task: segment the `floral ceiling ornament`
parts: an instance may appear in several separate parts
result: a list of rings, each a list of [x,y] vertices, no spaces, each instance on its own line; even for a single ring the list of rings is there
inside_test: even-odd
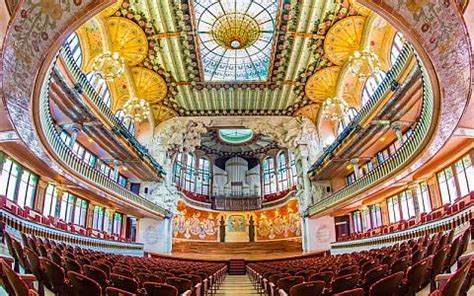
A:
[[[94,59],[92,67],[93,71],[97,72],[101,75],[103,79],[107,81],[111,81],[123,74],[125,65],[124,60],[117,52],[112,53],[110,52],[105,52]]]
[[[322,107],[322,112],[325,118],[335,122],[337,122],[346,115],[349,108],[349,106],[343,98],[336,96],[335,97],[329,98],[324,101]]]
[[[131,117],[132,117],[134,121],[140,123],[148,119],[149,118],[150,110],[150,105],[147,101],[143,99],[139,99],[135,97],[131,97],[133,98],[129,98],[123,106],[123,111]]]
[[[190,120],[185,120],[178,118],[173,118],[163,123],[159,130],[155,131],[155,133],[152,150],[164,150],[173,155],[179,152],[187,153],[191,153],[195,151],[197,147],[201,146],[201,141],[202,135],[208,131],[207,127],[209,123]]]
[[[348,64],[350,72],[361,80],[364,80],[376,73],[380,72],[382,67],[379,57],[374,53],[369,50],[364,50],[360,51],[354,51],[353,55],[349,57]]]

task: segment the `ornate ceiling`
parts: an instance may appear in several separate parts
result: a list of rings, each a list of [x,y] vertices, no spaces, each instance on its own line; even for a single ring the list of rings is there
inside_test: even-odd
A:
[[[351,76],[345,68],[349,57],[355,51],[368,47],[379,55],[385,67],[389,67],[387,49],[396,31],[382,19],[351,0],[273,0],[264,2],[249,0],[165,0],[161,1],[143,0],[121,0],[101,13],[78,30],[82,46],[87,48],[84,69],[90,71],[90,61],[101,52],[108,51],[118,52],[128,66],[126,73],[110,84],[114,99],[113,109],[118,110],[132,93],[146,99],[151,105],[154,115],[155,125],[174,116],[269,115],[282,115],[305,116],[317,125],[321,103],[333,95],[341,95],[348,99],[350,105],[359,105],[363,82]]]

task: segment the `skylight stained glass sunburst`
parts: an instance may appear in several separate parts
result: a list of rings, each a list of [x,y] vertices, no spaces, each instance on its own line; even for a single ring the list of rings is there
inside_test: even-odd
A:
[[[276,17],[278,9],[278,0],[194,0],[194,10],[197,30],[199,37],[200,52],[205,81],[216,82],[221,82],[225,81],[232,82],[240,81],[244,82],[255,81],[265,81],[268,77],[270,58],[272,50]]]

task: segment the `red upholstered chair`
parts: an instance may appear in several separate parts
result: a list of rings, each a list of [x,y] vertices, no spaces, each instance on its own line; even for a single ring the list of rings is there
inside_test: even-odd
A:
[[[305,279],[305,281],[309,281],[308,280],[311,275],[318,273],[314,270],[308,269],[307,270],[303,270],[299,271],[294,275],[297,276],[303,276]]]
[[[380,265],[380,266],[373,268],[366,273],[362,282],[361,286],[368,290],[372,284],[383,278],[387,274],[388,270],[388,266],[386,265]]]
[[[444,268],[446,264],[445,264],[450,247],[450,245],[445,245],[433,255],[433,257],[430,275],[431,279],[430,278],[431,291],[435,290],[435,276],[438,274],[442,273]]]
[[[146,282],[163,283],[163,279],[159,276],[149,273],[148,273],[141,272],[136,275],[136,278],[142,286]]]
[[[102,296],[102,291],[101,287],[97,282],[90,278],[79,273],[72,271],[68,271],[67,276],[72,287],[72,291],[74,295],[79,296],[87,295],[90,296]]]
[[[202,288],[201,290],[202,282],[203,281],[201,277],[201,276],[194,274],[182,274],[178,276],[181,278],[187,279],[192,281],[193,285],[193,290],[192,288],[193,295],[198,296],[202,295],[201,294]]]
[[[2,278],[2,283],[5,278],[8,283],[4,283],[5,287],[8,292],[14,296],[28,296],[39,295],[33,290],[28,288],[28,286],[23,280],[16,272],[11,269],[12,268],[1,259],[0,264]]]
[[[82,273],[82,269],[80,264],[75,260],[70,258],[71,257],[65,257],[64,262],[64,267],[67,271],[71,271],[79,273]]]
[[[332,271],[327,271],[325,272],[321,272],[314,274],[313,275],[309,277],[309,281],[322,281],[326,283],[326,287],[330,287],[329,286],[334,275]]]
[[[310,282],[306,282],[295,285],[291,287],[289,295],[292,296],[315,296],[322,295],[326,284],[324,281],[308,281]]]
[[[391,269],[391,273],[396,273],[402,271],[402,272],[406,272],[410,262],[410,257],[409,259],[408,255],[397,260],[392,264]]]
[[[178,296],[178,289],[174,286],[162,283],[158,283],[144,282],[144,287],[146,291],[148,296]]]
[[[357,285],[361,276],[357,273],[352,273],[354,274],[351,274],[340,277],[335,278],[331,284],[331,293],[335,294],[349,290],[354,289]]]
[[[65,273],[63,268],[52,261],[48,259],[41,257],[40,260],[41,264],[45,271],[46,276],[48,281],[51,286],[52,291],[56,293],[56,295],[63,296],[70,295],[70,287],[68,282],[66,279]]]
[[[433,255],[420,261],[414,265],[409,268],[406,275],[406,279],[404,281],[405,286],[403,290],[404,295],[410,296],[414,296],[416,292],[420,291],[427,284],[430,279],[430,272],[432,263]]]
[[[112,273],[122,275],[127,277],[132,278],[134,277],[133,272],[129,269],[131,268],[121,267],[113,267],[112,272]]]
[[[177,277],[170,277],[166,278],[166,284],[168,284],[175,287],[180,295],[184,293],[189,290],[190,291],[192,291],[193,287],[193,283],[191,280]]]
[[[276,293],[276,283],[277,283],[279,279],[291,276],[289,273],[276,273],[278,274],[273,274],[268,277],[268,286],[266,286],[266,292],[271,295],[275,295]]]
[[[304,282],[305,278],[301,276],[289,276],[291,277],[287,277],[279,279],[276,284],[278,288],[282,290],[287,294],[289,294],[290,289],[294,286],[296,285]]]
[[[351,266],[345,267],[341,269],[337,272],[336,277],[339,277],[344,276],[349,274],[358,273],[359,271],[359,267],[357,265],[353,265]]]
[[[131,278],[117,274],[112,273],[110,276],[110,281],[112,284],[112,286],[132,293],[138,293],[138,283],[132,278]]]
[[[40,295],[44,295],[44,290],[45,280],[46,276],[44,270],[42,269],[40,259],[37,254],[30,249],[29,248],[25,248],[25,250],[26,260],[30,270],[36,278],[38,282],[38,292]],[[48,283],[48,288],[50,288],[49,284]]]
[[[349,290],[339,293],[332,295],[334,296],[364,296],[364,290],[361,288],[357,288]]]
[[[429,295],[436,296],[455,296],[462,295],[467,291],[462,291],[463,285],[470,270],[472,262],[472,260],[467,260],[462,267],[457,270],[439,290],[437,290]]]
[[[136,294],[113,287],[107,287],[105,291],[106,291],[105,295],[108,296],[136,296]],[[150,295],[149,293],[148,295]]]
[[[48,252],[48,256],[47,258],[56,264],[62,267],[63,264],[62,259],[62,258],[59,252],[55,250],[51,250]]]
[[[400,296],[402,280],[404,276],[404,272],[400,271],[384,278],[378,281],[371,286],[369,290],[369,296]]]
[[[24,253],[23,248],[20,242],[14,239],[12,241],[15,254],[19,264],[26,272],[26,273],[30,273],[30,271],[26,262],[26,258]]]
[[[103,291],[109,286],[109,283],[107,278],[107,274],[102,270],[91,265],[83,265],[83,269],[84,275],[85,275],[93,279],[101,286]]]

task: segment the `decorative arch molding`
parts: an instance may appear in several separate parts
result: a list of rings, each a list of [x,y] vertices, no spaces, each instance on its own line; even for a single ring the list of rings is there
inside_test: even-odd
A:
[[[42,142],[41,133],[36,130],[39,124],[37,99],[46,71],[67,33],[72,31],[101,10],[114,2],[113,0],[73,0],[56,2],[51,6],[50,1],[42,0],[38,1],[22,0],[12,17],[4,44],[0,77],[2,81],[1,95],[12,123],[23,142],[42,160],[64,175],[63,170],[50,159]],[[446,0],[360,0],[360,3],[379,13],[401,31],[414,45],[428,68],[438,103],[437,108],[439,112],[438,122],[443,122],[443,126],[436,126],[432,139],[422,155],[407,171],[412,171],[418,168],[439,150],[453,132],[463,113],[471,94],[471,51],[467,31],[460,12],[454,1]],[[82,183],[79,179],[74,183]]]

